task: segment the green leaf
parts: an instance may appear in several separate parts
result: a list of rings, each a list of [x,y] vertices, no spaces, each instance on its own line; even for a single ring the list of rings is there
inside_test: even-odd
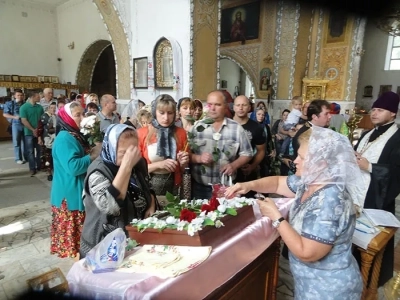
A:
[[[228,151],[224,151],[225,154],[228,158],[230,156],[230,152]]]
[[[166,194],[166,200],[167,198],[168,202],[173,203],[177,202],[174,195],[172,193],[168,192]]]
[[[203,223],[203,226],[214,226],[215,224],[215,222],[208,218],[206,218]]]
[[[196,121],[193,117],[188,115],[189,116],[184,116],[186,117],[184,118],[192,124],[194,124],[195,120]]]
[[[216,121],[214,119],[210,118],[204,118],[206,119],[202,119],[202,122],[208,125],[211,124],[212,124]]]
[[[199,132],[203,132],[205,129],[206,128],[202,125],[198,125],[200,126],[196,127],[196,130]]]
[[[219,160],[220,156],[220,154],[215,152],[212,153],[213,159],[214,163],[215,162]]]
[[[196,135],[193,133],[189,131],[187,134],[188,135],[188,139],[192,139],[195,138]]]
[[[126,250],[129,251],[138,246],[139,245],[136,240],[128,239],[128,244],[127,242]]]
[[[206,173],[206,167],[203,165],[201,165],[201,173],[204,174]]]
[[[166,207],[169,208],[174,208],[175,206],[175,204],[173,203],[168,203]]]
[[[237,215],[237,211],[235,209],[231,208],[227,208],[225,212],[225,213],[230,215],[235,216]]]

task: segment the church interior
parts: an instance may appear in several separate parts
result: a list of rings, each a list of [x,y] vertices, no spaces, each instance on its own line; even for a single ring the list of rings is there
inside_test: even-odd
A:
[[[385,26],[379,26],[370,11],[346,10],[346,7],[318,5],[318,1],[238,0],[0,0],[0,7],[0,75],[0,106],[10,99],[15,88],[26,93],[52,87],[54,96],[89,93],[114,95],[117,103],[117,112],[121,112],[131,99],[139,99],[149,105],[159,94],[168,94],[177,100],[185,96],[204,101],[210,91],[220,89],[228,91],[232,96],[245,95],[254,103],[260,101],[266,103],[271,121],[279,119],[284,109],[288,109],[292,98],[300,95],[304,102],[321,99],[340,105],[340,114],[352,116],[358,114],[361,120],[357,128],[373,129],[368,115],[372,104],[383,92],[392,91],[400,95],[400,33],[396,36],[384,30]],[[14,299],[25,281],[57,266],[67,275],[74,261],[70,259],[51,260],[44,246],[29,260],[31,265],[10,269],[16,261],[11,255],[21,247],[32,248],[34,242],[47,245],[42,240],[48,239],[48,231],[42,232],[40,224],[35,224],[28,230],[40,232],[39,240],[17,243],[2,232],[1,228],[15,220],[6,214],[18,209],[8,202],[14,191],[6,187],[0,198],[0,299]],[[40,215],[40,222],[49,226],[50,213],[44,213],[49,206],[47,195],[51,184],[40,174],[37,183],[27,176],[31,189],[41,189],[37,196],[18,204],[30,218],[35,218],[35,211]],[[2,177],[9,177],[13,168],[20,174],[21,167],[6,163],[10,155],[11,137],[7,131],[8,122],[0,109],[0,186],[5,183]],[[293,287],[288,262],[280,258],[278,289],[275,299],[293,299]],[[400,271],[400,250],[395,255],[395,271]],[[45,256],[51,263],[32,268]],[[381,287],[376,299],[385,299]],[[395,233],[395,246],[400,237]],[[36,204],[34,209],[28,204],[32,201]],[[399,113],[395,123],[400,123]]]

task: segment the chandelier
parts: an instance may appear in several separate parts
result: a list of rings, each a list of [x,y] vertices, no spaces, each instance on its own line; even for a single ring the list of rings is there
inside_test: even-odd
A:
[[[390,35],[395,36],[400,36],[400,9],[393,9],[394,13],[390,13],[390,14],[379,18],[377,21],[377,27]]]

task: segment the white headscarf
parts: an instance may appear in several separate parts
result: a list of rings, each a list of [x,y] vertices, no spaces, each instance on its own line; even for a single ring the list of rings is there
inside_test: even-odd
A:
[[[353,203],[358,206],[359,211],[363,207],[366,193],[369,186],[364,186],[363,181],[360,181],[361,175],[361,171],[357,163],[355,154],[350,142],[347,137],[332,130],[320,127],[314,126],[309,129],[312,130],[308,145],[308,152],[305,158],[301,180],[307,189],[310,185],[323,185],[332,184],[337,186],[340,190],[348,193]]]

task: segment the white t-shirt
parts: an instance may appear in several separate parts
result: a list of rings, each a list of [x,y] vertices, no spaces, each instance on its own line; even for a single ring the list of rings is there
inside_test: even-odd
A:
[[[300,118],[302,114],[301,110],[293,109],[292,110],[288,115],[287,120],[286,119],[285,124],[296,124],[298,123]]]

